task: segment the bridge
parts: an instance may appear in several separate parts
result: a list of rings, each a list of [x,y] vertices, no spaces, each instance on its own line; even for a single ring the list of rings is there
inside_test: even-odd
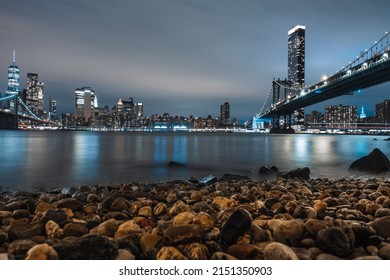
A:
[[[390,48],[389,39],[390,35],[388,32],[381,38],[371,47],[363,52],[345,67],[333,75],[314,84],[309,86],[301,87],[291,81],[285,80],[274,80],[260,112],[256,116],[257,118],[268,119],[272,119],[272,127],[271,132],[289,132],[293,131],[291,127],[292,123],[292,115],[296,110],[327,100],[343,95],[348,95],[354,92],[359,92],[363,89],[384,83],[390,81]],[[272,101],[269,99],[272,91]]]
[[[28,125],[48,125],[53,124],[49,121],[39,117],[35,114],[32,111],[23,101],[17,94],[1,93],[0,91],[0,129],[17,129],[22,128]]]

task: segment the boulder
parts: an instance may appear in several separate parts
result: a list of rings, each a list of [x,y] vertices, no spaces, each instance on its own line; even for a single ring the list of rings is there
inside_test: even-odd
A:
[[[310,179],[310,169],[307,167],[303,167],[305,168],[299,168],[286,172],[284,172],[278,173],[278,176],[283,178],[284,179],[295,179],[293,178],[303,179],[307,180]]]
[[[260,177],[260,178],[265,179],[276,179],[279,171],[277,167],[275,166],[261,166],[258,173]]]
[[[369,154],[359,159],[358,159],[351,164],[348,170],[350,172],[360,172],[365,173],[378,174],[390,171],[390,162],[386,155],[380,150],[376,148]]]
[[[225,173],[225,175],[224,173],[220,179],[223,181],[237,181],[246,180],[250,180],[250,178],[246,176],[235,174]]]

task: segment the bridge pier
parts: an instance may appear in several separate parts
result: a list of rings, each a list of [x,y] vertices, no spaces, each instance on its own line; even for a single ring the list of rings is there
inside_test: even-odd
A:
[[[270,131],[270,133],[281,134],[292,134],[294,133],[294,129],[291,128],[292,122],[292,115],[290,114],[285,114],[282,116],[284,121],[282,128],[280,125],[280,121],[281,115],[274,115],[272,121],[272,127]]]
[[[17,130],[18,128],[18,119],[17,115],[11,113],[1,112],[0,113],[0,129],[12,129]]]

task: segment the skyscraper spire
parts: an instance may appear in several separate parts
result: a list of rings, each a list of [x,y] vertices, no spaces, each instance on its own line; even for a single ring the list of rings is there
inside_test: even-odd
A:
[[[14,48],[13,53],[13,66],[17,65],[16,64],[16,53]]]

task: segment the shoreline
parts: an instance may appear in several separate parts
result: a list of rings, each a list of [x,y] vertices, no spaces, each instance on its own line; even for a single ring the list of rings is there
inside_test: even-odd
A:
[[[332,180],[326,178],[259,180],[239,178],[228,180],[215,179],[207,184],[191,181],[179,181],[152,183],[135,183],[100,186],[85,186],[65,188],[42,192],[15,191],[0,194],[0,259],[146,259],[379,259],[390,259],[390,178],[356,178]]]

